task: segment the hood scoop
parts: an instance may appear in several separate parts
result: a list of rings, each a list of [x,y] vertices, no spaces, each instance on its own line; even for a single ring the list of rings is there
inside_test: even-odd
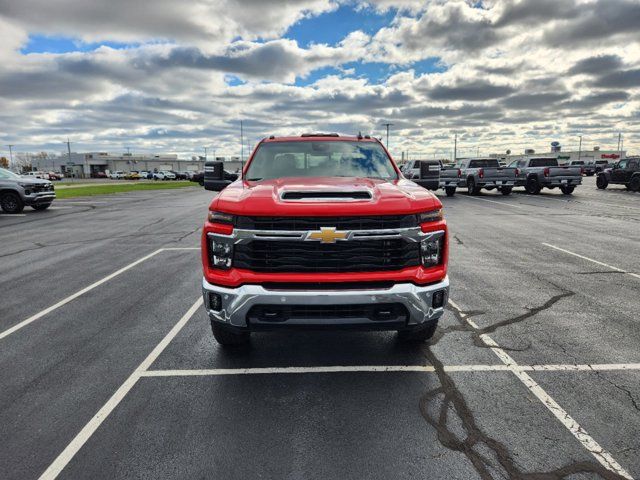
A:
[[[346,202],[364,200],[371,200],[372,196],[371,192],[367,190],[351,191],[310,191],[307,190],[303,191],[286,191],[281,194],[281,200],[286,201],[313,202]]]

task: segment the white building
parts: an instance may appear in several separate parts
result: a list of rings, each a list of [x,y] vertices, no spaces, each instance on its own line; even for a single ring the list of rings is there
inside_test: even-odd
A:
[[[158,171],[162,170],[189,171],[204,170],[204,160],[200,157],[193,159],[179,159],[176,154],[129,154],[115,155],[104,152],[88,152],[86,153],[71,153],[71,155],[61,155],[54,163],[54,170],[59,170],[68,175],[84,178],[94,176],[99,172],[109,173],[115,171]]]
[[[598,160],[605,160],[611,163],[615,162],[622,158],[626,158],[626,151],[622,150],[601,150],[598,146],[591,150],[573,151],[562,151],[559,146],[557,150],[552,147],[552,151],[546,152],[539,152],[528,149],[521,154],[492,154],[491,157],[504,161],[507,165],[513,161],[522,159],[535,157],[556,158],[560,164],[567,163],[574,160],[581,160],[587,163],[592,163]]]

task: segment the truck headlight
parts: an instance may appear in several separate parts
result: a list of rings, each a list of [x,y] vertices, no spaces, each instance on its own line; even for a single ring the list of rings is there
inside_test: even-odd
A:
[[[435,232],[420,242],[421,257],[423,266],[430,267],[441,264],[444,246],[444,232]]]
[[[422,213],[418,215],[419,219],[419,223],[427,223],[432,222],[439,221],[443,219],[443,213],[442,209],[441,209],[431,211]]]
[[[231,268],[233,255],[233,239],[229,238],[224,238],[216,236],[210,236],[210,258],[212,267],[226,270],[227,269]]]

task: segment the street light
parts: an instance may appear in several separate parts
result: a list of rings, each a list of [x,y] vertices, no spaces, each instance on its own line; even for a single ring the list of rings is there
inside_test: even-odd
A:
[[[582,139],[582,135],[579,135],[579,146],[578,157],[578,161],[580,161],[581,157],[581,151]]]
[[[383,123],[385,124],[381,124],[386,127],[386,145],[387,151],[389,148],[389,127],[395,125],[392,123]]]

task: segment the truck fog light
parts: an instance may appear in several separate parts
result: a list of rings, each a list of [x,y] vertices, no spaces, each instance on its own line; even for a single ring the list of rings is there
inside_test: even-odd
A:
[[[432,307],[435,308],[442,308],[444,304],[445,295],[445,291],[443,290],[438,290],[433,293],[432,298]]]
[[[220,295],[215,293],[209,293],[208,295],[209,305],[209,309],[213,311],[220,311],[222,306],[222,300]]]

